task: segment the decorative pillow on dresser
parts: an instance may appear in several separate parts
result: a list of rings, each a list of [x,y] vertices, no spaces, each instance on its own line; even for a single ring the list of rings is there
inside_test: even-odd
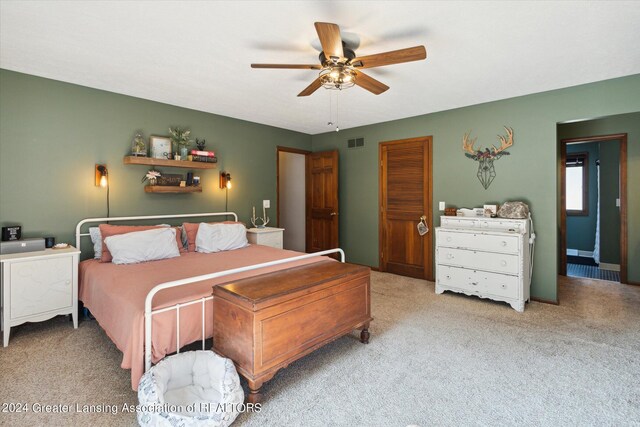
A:
[[[195,245],[197,252],[208,253],[239,249],[248,246],[246,234],[246,229],[243,224],[233,223],[222,223],[213,224],[201,223],[197,232]]]
[[[148,226],[134,226],[120,225],[100,224],[99,228],[102,239],[102,252],[100,262],[111,262],[112,256],[108,248],[104,242],[107,237],[139,231],[144,231],[154,229],[158,230],[158,226],[154,225]],[[185,251],[182,245],[181,231],[181,227],[172,227],[176,230],[175,237],[180,252],[185,252]]]
[[[179,244],[176,239],[177,232],[176,228],[161,227],[163,228],[152,227],[152,229],[108,236],[104,241],[112,257],[112,263],[117,264],[131,264],[164,259],[172,258],[180,256]]]

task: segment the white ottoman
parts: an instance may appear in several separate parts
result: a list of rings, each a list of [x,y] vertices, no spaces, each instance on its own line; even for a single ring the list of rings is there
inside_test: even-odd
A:
[[[220,427],[229,426],[235,419],[243,407],[244,395],[234,364],[230,359],[224,358],[211,351],[189,351],[165,358],[143,375],[139,383],[138,396],[141,409],[138,413],[138,421],[141,426],[188,426],[192,425]]]

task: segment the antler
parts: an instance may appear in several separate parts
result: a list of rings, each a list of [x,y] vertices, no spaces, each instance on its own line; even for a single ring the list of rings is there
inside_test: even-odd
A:
[[[469,142],[469,138],[471,131],[470,131],[464,135],[463,140],[463,150],[468,153],[472,155],[476,155],[476,150],[474,149],[474,145],[477,139],[477,137],[473,139]]]
[[[500,135],[498,135],[498,139],[500,140],[501,144],[502,145],[498,148],[497,148],[493,145],[492,144],[493,150],[492,149],[493,153],[494,156],[502,152],[513,145],[513,131],[512,129],[505,126],[506,127],[504,127],[507,133],[507,138],[504,137]]]

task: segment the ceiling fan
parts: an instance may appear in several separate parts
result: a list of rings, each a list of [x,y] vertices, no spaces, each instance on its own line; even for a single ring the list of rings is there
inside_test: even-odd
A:
[[[426,49],[423,45],[377,54],[358,57],[353,50],[346,45],[341,37],[339,25],[330,23],[316,22],[315,26],[322,47],[322,51],[319,56],[320,64],[251,64],[251,68],[290,69],[301,69],[320,70],[319,76],[297,96],[309,96],[322,86],[328,89],[345,89],[355,84],[377,95],[382,93],[390,88],[386,85],[362,72],[361,69],[378,67],[426,59]]]

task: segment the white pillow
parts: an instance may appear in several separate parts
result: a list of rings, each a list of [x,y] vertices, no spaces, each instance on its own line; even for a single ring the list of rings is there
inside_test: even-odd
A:
[[[215,252],[238,249],[248,246],[248,242],[246,236],[246,227],[242,224],[216,224],[200,223],[196,237],[196,252],[208,253]]]
[[[102,236],[99,227],[90,227],[89,229],[90,237],[94,247],[94,259],[101,259],[102,251]]]
[[[166,259],[180,256],[179,250],[176,240],[176,229],[162,227],[156,230],[148,230],[112,236],[107,237],[104,241],[113,257],[112,264],[130,264],[156,260]]]
[[[99,227],[90,227],[89,229],[90,237],[94,247],[94,259],[101,259],[102,251],[102,236]],[[183,241],[183,245],[186,250],[188,246],[184,242],[186,238],[186,233],[183,232],[181,236]],[[170,227],[170,224],[159,224],[158,227]]]

